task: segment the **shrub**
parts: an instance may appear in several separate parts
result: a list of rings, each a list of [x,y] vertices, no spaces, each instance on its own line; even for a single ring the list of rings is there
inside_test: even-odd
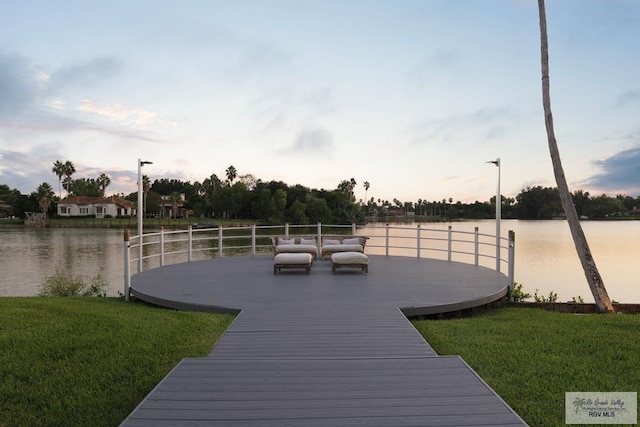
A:
[[[538,290],[537,288],[534,294],[534,298],[535,302],[542,303],[553,303],[557,302],[558,296],[556,292],[550,291],[549,295],[547,297],[541,296],[543,295],[538,295]]]
[[[106,292],[105,290],[108,285],[103,276],[104,267],[101,268],[95,275],[91,277],[88,283],[81,276],[69,276],[63,272],[58,268],[53,276],[47,277],[45,283],[41,286],[39,296],[72,297],[76,297],[80,296],[85,297],[106,297]]]
[[[511,291],[511,299],[515,302],[523,302],[530,298],[531,298],[531,294],[527,293],[523,291],[523,284],[515,282],[514,281],[514,285]]]

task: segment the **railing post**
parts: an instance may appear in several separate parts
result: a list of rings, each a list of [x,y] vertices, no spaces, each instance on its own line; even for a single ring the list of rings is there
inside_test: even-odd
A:
[[[496,236],[496,271],[499,272],[501,271],[501,241],[499,236]]]
[[[285,223],[285,237],[289,237],[289,223]]]
[[[417,258],[419,259],[421,256],[421,226],[419,223],[417,226]]]
[[[223,256],[223,227],[221,224],[218,229],[218,256],[221,257]]]
[[[452,259],[452,227],[450,224],[448,227],[448,261],[451,261]]]
[[[509,230],[508,234],[509,238],[508,249],[508,271],[509,289],[510,301],[513,301],[513,297],[512,292],[514,288],[514,282],[515,260],[515,233],[513,230]]]
[[[187,261],[190,262],[192,261],[193,242],[192,238],[192,227],[190,224],[188,227],[188,244]]]
[[[125,228],[124,233],[123,249],[124,255],[124,293],[125,301],[129,302],[130,298],[130,279],[131,281],[130,272],[130,253],[129,230]]]
[[[164,266],[164,261],[165,261],[164,257],[165,253],[164,246],[165,241],[164,240],[164,226],[160,226],[160,267]]]
[[[476,226],[475,229],[474,251],[475,259],[475,265],[478,266],[479,264],[479,227]]]
[[[252,224],[252,228],[251,247],[251,254],[254,255],[256,254],[256,225],[254,224]]]
[[[141,234],[137,236],[137,238],[139,247],[138,248],[138,254],[137,271],[139,274],[142,270],[143,249],[143,238],[142,234]]]
[[[386,232],[385,255],[388,256],[389,256],[389,225],[387,222],[386,227]]]
[[[322,226],[321,222],[318,222],[317,225],[317,244],[318,252],[319,254],[322,248]]]
[[[352,235],[355,236],[356,234],[356,224],[354,223],[352,223]]]

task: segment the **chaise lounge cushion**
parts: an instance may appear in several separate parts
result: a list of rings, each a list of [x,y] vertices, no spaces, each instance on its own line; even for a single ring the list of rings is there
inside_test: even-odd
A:
[[[273,268],[274,275],[283,268],[304,268],[306,271],[308,275],[313,261],[313,256],[308,253],[282,253],[275,255],[274,260],[274,270]]]
[[[368,271],[369,258],[364,253],[358,252],[339,252],[331,255],[331,262],[332,272],[335,274],[337,268],[348,267],[360,268],[363,272],[367,273]]]
[[[314,258],[317,256],[318,250],[314,239],[310,238],[309,239],[301,237],[273,237],[272,240],[274,247],[274,254],[287,253],[306,253],[311,254]]]
[[[347,236],[343,237],[331,237],[323,238],[321,258],[324,259],[330,257],[332,254],[342,252],[356,252],[363,253],[367,238],[363,236]]]

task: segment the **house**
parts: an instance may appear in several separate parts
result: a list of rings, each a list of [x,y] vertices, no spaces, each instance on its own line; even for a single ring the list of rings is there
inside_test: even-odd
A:
[[[0,200],[0,218],[10,218],[13,214],[13,207],[10,205]]]
[[[404,208],[400,207],[396,207],[392,206],[393,207],[388,207],[388,214],[398,216],[404,216],[406,213]]]
[[[171,195],[160,195],[160,201],[159,205],[160,209],[159,217],[167,217],[169,218],[177,216],[186,216],[183,208],[186,201],[185,193],[179,193],[179,200],[176,200],[175,205],[175,213],[174,210],[174,203]]]
[[[132,216],[135,214],[134,203],[124,199],[116,197],[109,197],[105,198],[97,197],[81,197],[66,198],[57,203],[57,215],[62,217],[79,216],[94,216],[97,218],[123,216]]]

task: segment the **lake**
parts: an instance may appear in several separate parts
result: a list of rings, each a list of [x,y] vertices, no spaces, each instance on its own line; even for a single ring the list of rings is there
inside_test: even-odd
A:
[[[37,294],[46,277],[54,274],[57,268],[87,280],[103,267],[103,277],[109,282],[108,295],[115,296],[123,290],[123,236],[121,230],[107,229],[46,229],[0,228],[0,296],[32,296]],[[564,221],[534,221],[502,220],[501,232],[505,237],[509,229],[516,232],[516,246],[515,281],[524,285],[524,291],[532,294],[538,289],[538,294],[546,296],[552,291],[558,294],[558,301],[567,301],[580,296],[587,302],[594,302],[572,242],[568,224]],[[640,261],[640,221],[583,221],[582,226],[610,297],[616,301],[624,303],[640,303],[640,277],[638,265]],[[493,234],[495,230],[495,221],[467,221],[463,222],[422,224],[422,228],[437,229],[446,229],[449,224],[456,230],[472,232],[477,225],[482,233]],[[376,230],[371,234],[380,234],[381,230]],[[361,233],[367,234],[366,227]]]

